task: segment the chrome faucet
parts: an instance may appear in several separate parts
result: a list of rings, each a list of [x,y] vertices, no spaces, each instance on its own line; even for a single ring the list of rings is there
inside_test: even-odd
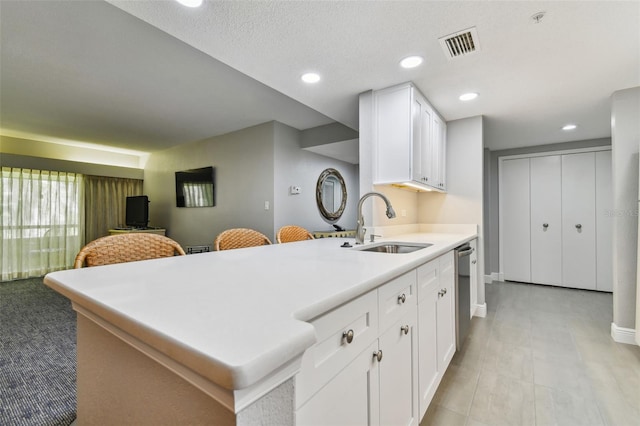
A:
[[[383,194],[378,192],[370,192],[363,195],[360,199],[358,203],[358,216],[357,221],[356,240],[356,244],[363,244],[366,231],[364,227],[364,219],[362,211],[362,208],[364,200],[372,196],[378,196],[383,199],[386,205],[386,215],[389,219],[396,217],[396,214],[392,207],[390,202],[387,197]]]

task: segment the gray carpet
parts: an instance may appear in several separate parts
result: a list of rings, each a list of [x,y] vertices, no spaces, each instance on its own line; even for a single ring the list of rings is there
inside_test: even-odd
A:
[[[0,425],[70,425],[76,417],[76,317],[69,301],[43,284],[42,278],[0,282]]]

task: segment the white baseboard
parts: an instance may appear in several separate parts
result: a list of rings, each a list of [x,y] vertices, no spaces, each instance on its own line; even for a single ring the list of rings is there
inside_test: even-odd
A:
[[[485,284],[490,284],[495,281],[503,281],[503,274],[501,273],[494,272],[486,276],[485,274],[485,276],[484,280]]]
[[[635,345],[637,344],[635,340],[635,330],[633,329],[625,328],[617,326],[613,321],[611,324],[611,335],[614,341],[621,343]]]
[[[486,303],[482,303],[484,304],[476,304],[475,306],[475,310],[472,316],[477,317],[482,317],[482,318],[486,317],[487,313],[487,307]]]

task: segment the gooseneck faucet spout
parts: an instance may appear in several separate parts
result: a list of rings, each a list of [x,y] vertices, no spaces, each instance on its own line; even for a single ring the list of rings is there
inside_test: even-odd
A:
[[[370,192],[363,195],[360,199],[358,203],[358,214],[357,221],[356,240],[356,244],[363,244],[366,231],[364,227],[364,219],[362,211],[363,202],[368,198],[372,196],[377,196],[383,199],[386,205],[386,214],[388,218],[395,218],[396,214],[390,202],[387,197],[383,194],[378,192]]]

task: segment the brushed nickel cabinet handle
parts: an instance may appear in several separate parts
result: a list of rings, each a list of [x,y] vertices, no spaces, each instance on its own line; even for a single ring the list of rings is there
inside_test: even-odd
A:
[[[402,304],[406,302],[406,295],[403,293],[402,295],[398,296],[398,303]]]
[[[347,330],[349,331],[343,332],[343,339],[345,339],[347,343],[348,344],[352,343],[352,342],[354,338],[354,331],[351,329]]]
[[[374,360],[375,358],[379,363],[382,360],[383,356],[383,352],[382,350],[378,350],[373,353]]]
[[[400,327],[401,331],[402,332],[406,335],[408,334],[409,330],[409,325],[405,325]]]

